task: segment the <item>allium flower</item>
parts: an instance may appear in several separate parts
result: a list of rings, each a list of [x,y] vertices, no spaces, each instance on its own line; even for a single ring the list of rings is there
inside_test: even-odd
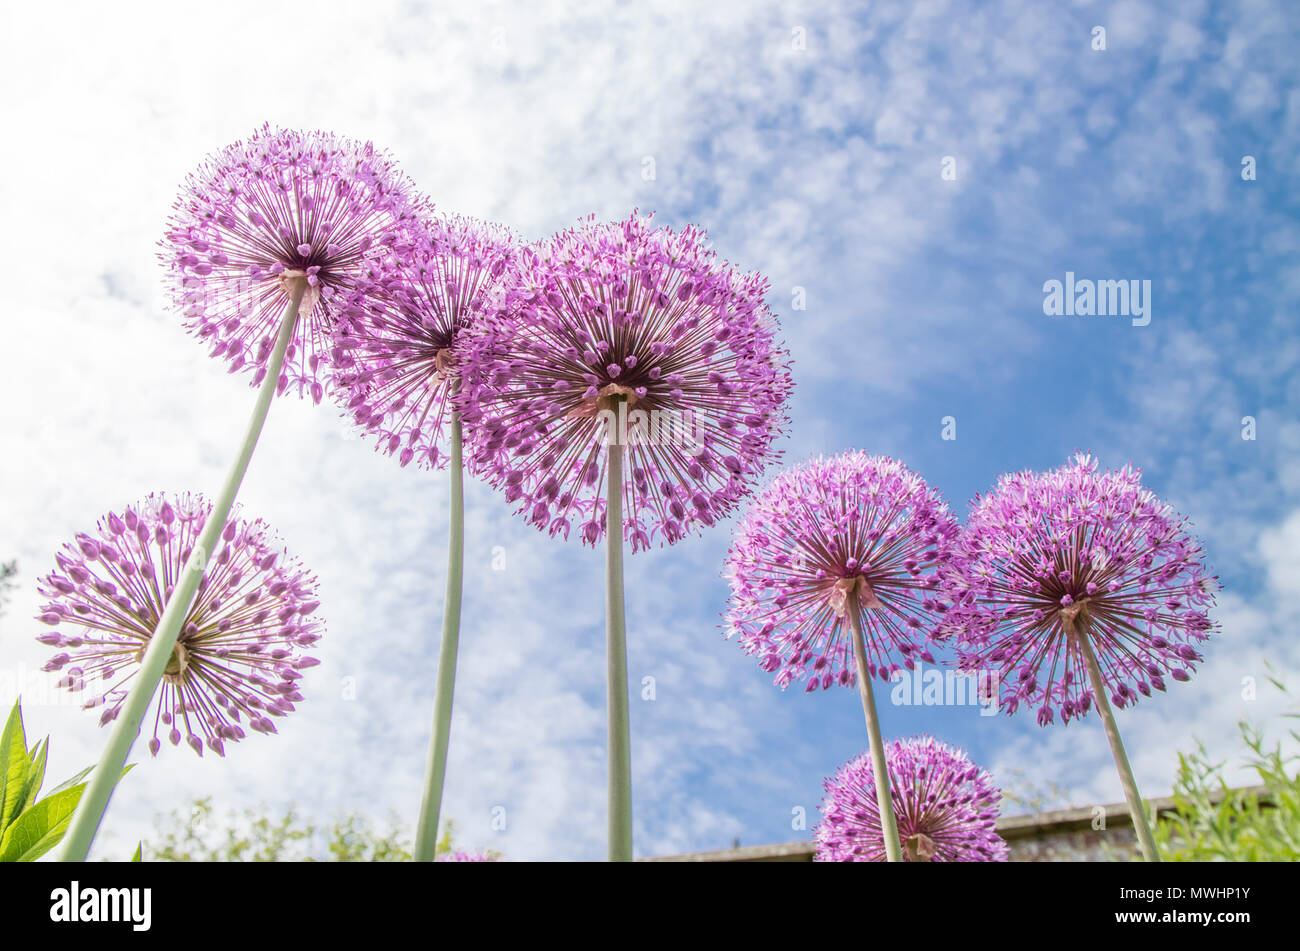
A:
[[[201,756],[204,746],[224,756],[224,742],[244,739],[243,723],[261,733],[276,733],[272,717],[285,716],[303,699],[297,686],[303,670],[319,663],[303,651],[320,639],[324,625],[313,614],[317,607],[315,578],[288,557],[262,520],[247,522],[232,517],[224,527],[221,546],[213,558],[180,633],[158,691],[151,754],[158,754],[161,732],[176,746],[183,739]],[[188,560],[212,506],[200,496],[158,494],[99,521],[95,534],[80,534],[55,557],[59,569],[40,580],[38,590],[46,599],[39,620],[58,629],[37,638],[58,651],[43,669],[62,673],[57,686],[88,695],[84,708],[103,707],[101,726],[117,717],[177,577]]]
[[[961,862],[994,862],[1007,860],[1008,848],[994,830],[1002,794],[987,772],[972,764],[963,753],[927,736],[888,743],[886,750],[892,800],[903,855],[907,861]],[[823,820],[814,831],[817,861],[885,861],[885,847],[870,759],[865,753],[841,767],[824,785],[827,796],[822,808]]]
[[[624,445],[624,537],[636,552],[652,543],[673,544],[698,525],[710,525],[731,511],[775,453],[773,443],[785,422],[784,405],[792,386],[774,320],[763,300],[769,284],[759,274],[743,274],[717,260],[697,227],[674,232],[635,214],[619,224],[588,221],[523,252],[508,317],[480,324],[485,331],[466,355],[467,423],[474,466],[539,528],[567,537],[575,526],[585,544],[594,545],[604,536],[606,438]]]
[[[406,175],[398,171],[392,159],[369,143],[360,143],[325,132],[274,131],[266,125],[246,141],[237,142],[206,160],[186,181],[169,220],[160,255],[169,272],[171,301],[190,332],[212,344],[212,356],[228,361],[231,373],[249,367],[256,386],[264,377],[279,325],[289,304],[291,279],[304,278],[308,286],[278,386],[281,393],[293,380],[318,403],[322,396],[321,363],[327,356],[329,334],[344,313],[364,302],[365,270],[371,251],[398,242],[401,227],[425,210]]]
[[[1185,682],[1202,658],[1195,645],[1206,640],[1214,627],[1205,610],[1213,604],[1217,581],[1207,573],[1200,544],[1186,532],[1186,522],[1140,483],[1140,473],[1131,467],[1102,473],[1092,456],[1080,454],[1070,463],[1051,472],[1004,475],[991,495],[977,499],[952,559],[941,571],[944,594],[954,602],[944,629],[957,637],[962,669],[995,672],[1000,686],[1000,707],[1011,714],[1022,704],[1036,708],[1039,725],[1051,724],[1058,708],[1063,722],[1085,715],[1094,701],[1078,636],[1085,636],[1092,648],[1112,702],[1121,708],[1166,687],[1166,676]]]
[[[517,250],[513,235],[505,228],[467,218],[455,217],[417,221],[398,253],[386,255],[375,267],[374,279],[384,291],[371,297],[360,313],[338,337],[334,363],[342,399],[358,425],[378,436],[377,449],[397,455],[403,467],[414,459],[428,467],[441,467],[446,461],[440,447],[445,421],[453,406],[459,381],[456,366],[462,332],[481,314],[495,312],[501,306],[505,272]]]
[[[436,862],[495,862],[500,860],[495,856],[485,853],[458,850],[438,854],[435,859]]]
[[[886,682],[901,666],[912,670],[917,660],[935,662],[926,644],[945,607],[936,594],[937,578],[929,571],[942,561],[959,528],[946,505],[922,478],[894,459],[854,451],[811,460],[782,473],[755,496],[737,528],[725,567],[733,589],[727,620],[748,653],[759,655],[761,665],[783,689],[796,679],[808,677],[807,691],[857,683],[848,611],[855,600],[864,631],[868,671]]]

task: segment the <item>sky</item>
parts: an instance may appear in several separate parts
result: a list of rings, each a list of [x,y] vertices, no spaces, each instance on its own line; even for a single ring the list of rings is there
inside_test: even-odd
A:
[[[612,221],[639,207],[670,226],[701,225],[722,257],[768,275],[796,381],[785,462],[855,447],[900,458],[942,492],[959,515],[1005,471],[1052,468],[1083,448],[1109,467],[1140,466],[1146,484],[1189,518],[1224,586],[1215,615],[1222,626],[1195,678],[1117,715],[1144,796],[1168,794],[1180,752],[1202,743],[1241,783],[1239,719],[1277,730],[1289,701],[1265,682],[1268,666],[1299,690],[1300,646],[1293,606],[1300,593],[1300,270],[1300,95],[1295,57],[1300,11],[1292,2],[1180,3],[722,3],[281,3],[0,6],[0,269],[7,292],[0,299],[0,559],[18,559],[20,583],[0,619],[0,704],[22,692],[29,736],[53,735],[49,776],[67,775],[97,759],[108,734],[43,675],[35,583],[72,535],[153,491],[216,491],[253,405],[247,378],[228,375],[164,308],[156,244],[182,179],[204,156],[264,124],[329,130],[384,146],[442,210],[503,222],[533,241],[590,214]],[[446,475],[401,468],[351,433],[332,406],[277,399],[240,496],[319,577],[326,630],[300,704],[275,737],[252,736],[221,759],[168,748],[120,785],[93,856],[126,859],[160,815],[210,795],[218,810],[288,806],[321,820],[349,810],[414,826],[433,702],[447,534]],[[595,860],[606,851],[602,553],[537,533],[488,487],[469,482],[461,653],[444,808],[462,844],[518,859]],[[808,839],[826,778],[867,745],[856,691],[781,692],[722,629],[730,522],[669,548],[626,558],[635,846],[638,857]],[[879,689],[886,738],[928,732],[963,748],[1009,790],[1054,807],[1122,800],[1099,719],[1040,728],[1031,715],[981,717],[978,707],[896,705]],[[1068,277],[1149,285],[1146,316],[1047,316],[1045,284]]]

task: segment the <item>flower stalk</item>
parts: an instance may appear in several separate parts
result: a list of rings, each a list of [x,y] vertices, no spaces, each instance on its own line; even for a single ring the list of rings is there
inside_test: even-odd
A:
[[[157,686],[171,661],[178,636],[213,551],[224,528],[262,430],[276,389],[288,346],[293,337],[308,282],[304,277],[292,278],[290,296],[242,444],[189,559],[179,578],[147,647],[133,685],[114,724],[107,747],[93,771],[66,832],[61,861],[85,861]]]
[[[900,844],[893,804],[885,753],[866,656],[866,649],[860,614],[859,598],[856,588],[850,588],[845,599],[851,628],[858,684],[868,733],[870,754],[887,861],[897,862],[902,860]]]
[[[1089,677],[1098,713],[1102,721],[1123,790],[1143,858],[1148,862],[1161,862],[1138,787],[1119,732],[1112,708],[1106,695],[1106,684],[1087,633],[1087,614],[1083,603],[1079,603],[1075,611],[1062,611],[1063,627],[1067,634],[1077,645],[1082,654]]]
[[[448,751],[457,661],[463,582],[464,533],[463,528],[463,474],[462,423],[458,411],[452,409],[450,419],[450,465],[449,478],[450,500],[448,562],[442,633],[435,697],[435,713],[424,789],[413,857],[415,861],[428,862],[435,859],[440,811]]]
[[[618,434],[608,444],[608,488],[606,510],[606,617],[607,639],[608,821],[609,861],[632,861],[632,842],[631,764],[626,636],[623,578],[623,540],[622,517],[623,487],[623,447]]]

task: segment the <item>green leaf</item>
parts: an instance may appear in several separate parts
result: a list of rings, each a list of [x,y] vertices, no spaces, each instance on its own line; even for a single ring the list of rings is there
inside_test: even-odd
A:
[[[138,863],[142,862],[142,842],[139,842],[130,862],[134,863]]]
[[[20,814],[0,836],[0,863],[33,861],[46,853],[58,843],[65,832],[86,785],[77,781],[91,771],[87,768],[52,791],[46,796]],[[133,768],[134,764],[129,764],[120,772],[119,781]]]
[[[86,783],[76,783],[91,770],[87,767],[70,780],[61,783],[39,802],[26,809],[8,826],[0,840],[0,861],[34,861],[60,843],[86,788]],[[122,768],[121,776],[116,777],[118,782],[136,766],[132,763]]]
[[[48,751],[48,736],[34,747],[29,756],[30,764],[22,798],[16,810],[15,817],[35,802],[39,793],[44,777]]]
[[[28,753],[21,714],[20,701],[16,701],[0,737],[0,830],[5,830],[14,819],[22,805],[20,801],[24,791],[29,765]]]
[[[93,766],[85,768],[49,791],[48,795],[51,796],[65,791],[80,783],[92,770]],[[124,769],[123,774],[131,768],[131,765]]]
[[[0,862],[30,862],[45,854],[59,842],[67,827],[85,788],[82,784],[44,798],[22,814],[6,829],[0,841]]]

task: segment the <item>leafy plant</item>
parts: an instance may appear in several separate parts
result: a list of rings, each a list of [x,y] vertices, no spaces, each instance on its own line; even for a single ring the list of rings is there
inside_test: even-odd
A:
[[[28,749],[19,701],[15,704],[0,736],[0,862],[27,862],[36,860],[58,844],[66,829],[85,787],[83,780],[90,771],[89,767],[52,789],[42,798],[38,798],[44,778],[49,742],[48,737]]]
[[[386,862],[410,861],[412,856],[410,839],[394,821],[383,829],[363,815],[351,813],[324,824],[302,817],[292,805],[281,815],[271,816],[263,809],[229,810],[223,822],[216,822],[216,812],[209,797],[196,800],[188,809],[177,809],[157,821],[157,837],[144,845],[145,858],[150,861],[293,861]],[[446,822],[436,848],[437,853],[454,851],[452,822]]]
[[[1161,817],[1154,835],[1164,861],[1300,861],[1300,775],[1294,767],[1300,757],[1284,754],[1280,743],[1266,748],[1262,730],[1242,721],[1238,724],[1246,752],[1246,763],[1256,775],[1263,790],[1231,789],[1223,775],[1225,763],[1211,761],[1202,743],[1193,753],[1179,754],[1179,767],[1173,793],[1174,811]],[[1286,693],[1285,685],[1270,676],[1272,684]],[[1300,741],[1300,734],[1293,730],[1286,731],[1293,740]],[[1300,713],[1285,713],[1285,717],[1300,718]]]

